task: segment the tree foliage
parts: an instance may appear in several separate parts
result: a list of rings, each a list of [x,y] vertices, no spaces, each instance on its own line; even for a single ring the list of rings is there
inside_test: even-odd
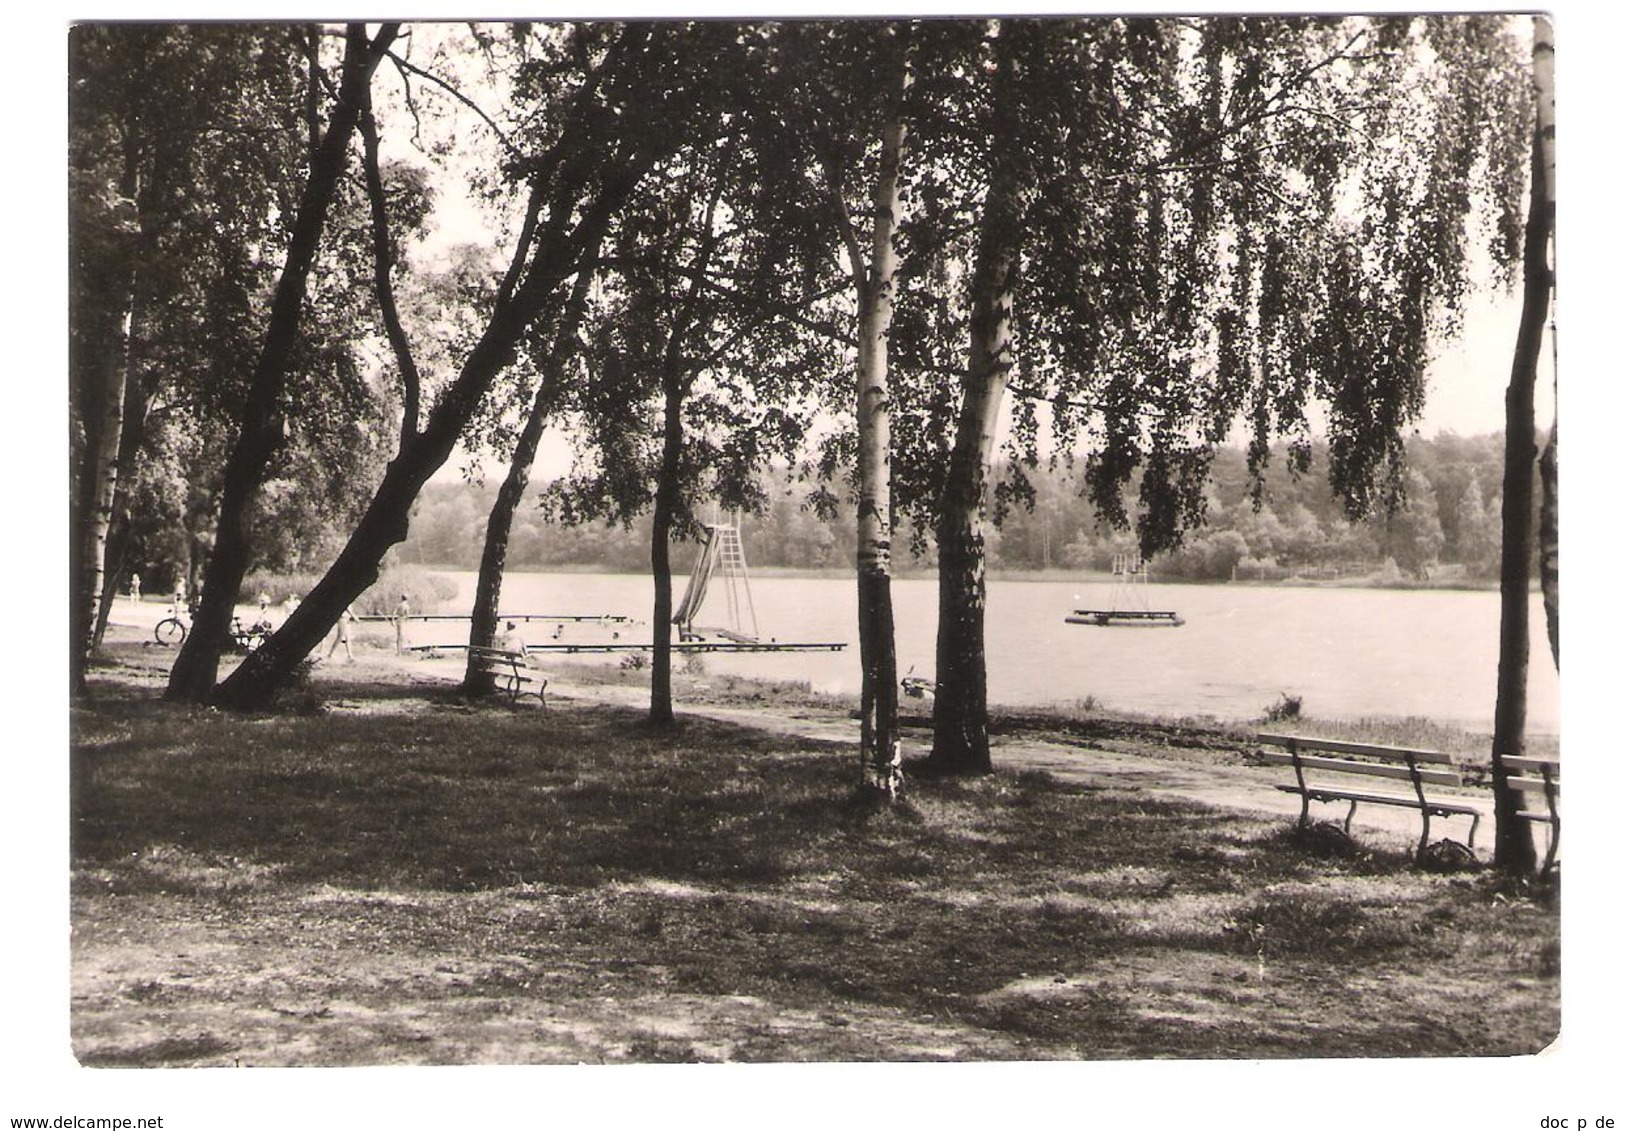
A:
[[[126,374],[106,592],[113,592],[130,570],[144,571],[149,589],[195,586],[212,537],[209,521],[220,484],[223,453],[241,415],[247,381],[289,226],[294,191],[308,155],[305,102],[311,29],[294,26],[86,24],[70,35],[70,211],[73,364],[70,391],[76,453],[98,424],[98,409],[87,399],[91,361],[121,347]],[[317,334],[301,342],[290,378],[298,395],[287,407],[297,437],[287,465],[273,473],[301,485],[274,505],[279,535],[254,550],[267,563],[287,565],[294,541],[325,537],[347,512],[331,506],[371,456],[366,447],[321,421],[358,419],[358,365],[351,336]],[[331,326],[346,319],[343,276],[322,270],[317,302],[337,304]],[[109,347],[110,330],[126,342]]]
[[[626,526],[650,516],[651,568],[715,506],[793,517],[808,558],[850,556],[855,537],[785,503],[791,482],[763,475],[770,466],[808,472],[817,506],[853,519],[879,512],[875,446],[860,454],[852,370],[884,344],[889,422],[888,515],[864,536],[866,562],[892,534],[952,576],[942,609],[975,613],[987,564],[1079,565],[1124,536],[1177,572],[1213,577],[1387,560],[1416,573],[1488,553],[1496,477],[1472,459],[1405,462],[1431,342],[1457,326],[1476,256],[1509,278],[1518,250],[1530,104],[1517,20],[1497,16],[611,22],[436,28],[389,41],[392,98],[346,83],[335,36],[307,27],[109,25],[76,32],[73,148],[75,513],[84,548],[119,540],[90,521],[115,477],[141,512],[125,533],[133,552],[189,573],[208,556],[219,614],[248,566],[331,567],[306,610],[214,696],[224,703],[263,702],[401,540],[420,488],[457,450],[506,458],[518,445],[544,372],[552,419],[578,442],[576,471],[546,492],[547,511],[516,511],[511,560],[532,562],[604,532],[544,533],[540,518]],[[464,249],[429,265],[412,257],[438,178],[465,174],[511,255]],[[980,620],[969,614],[940,651],[965,660],[967,717],[975,718]],[[883,244],[896,253],[894,306],[879,323],[870,304]],[[328,197],[314,243],[302,217],[318,168]],[[894,203],[879,187],[908,136]],[[207,665],[183,677],[191,694],[215,694]],[[109,459],[111,426],[139,460]],[[327,140],[353,109],[354,137]],[[130,380],[109,379],[126,354]]]

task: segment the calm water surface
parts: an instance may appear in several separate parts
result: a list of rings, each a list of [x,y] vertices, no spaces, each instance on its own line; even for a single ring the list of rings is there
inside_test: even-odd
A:
[[[1153,584],[1152,608],[1176,610],[1187,622],[1181,627],[1102,627],[1068,625],[1063,618],[1075,607],[1106,607],[1110,585],[1091,581],[993,581],[989,585],[987,631],[989,695],[994,703],[1015,706],[1069,704],[1091,697],[1102,706],[1123,710],[1255,720],[1282,692],[1302,696],[1305,712],[1321,717],[1418,716],[1491,730],[1496,685],[1499,596],[1493,592],[1416,591]],[[782,641],[847,642],[842,653],[705,655],[706,672],[810,681],[815,689],[855,693],[859,686],[855,580],[754,576],[750,586],[761,636]],[[640,623],[621,629],[624,640],[646,640],[654,587],[646,575],[516,573],[504,581],[505,612],[631,616]],[[930,677],[935,664],[936,582],[923,579],[894,581],[899,669]],[[1558,728],[1557,678],[1546,644],[1539,599],[1532,601],[1529,729],[1554,735]],[[419,641],[466,639],[466,627],[431,623],[412,629]],[[468,612],[474,590],[473,573],[448,573],[460,590],[444,611]],[[715,590],[700,623],[720,623],[721,596]],[[565,639],[603,638],[598,628],[567,626]],[[551,629],[533,624],[524,635],[532,644],[546,641]],[[679,599],[687,578],[674,581]]]

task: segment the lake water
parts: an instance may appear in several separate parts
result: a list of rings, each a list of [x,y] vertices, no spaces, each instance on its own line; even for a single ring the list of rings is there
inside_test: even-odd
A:
[[[1205,715],[1234,720],[1257,719],[1283,692],[1303,698],[1303,711],[1317,717],[1418,716],[1487,731],[1492,728],[1497,669],[1499,595],[1493,592],[1176,585],[1153,583],[1152,608],[1176,610],[1186,623],[1179,627],[1095,627],[1064,623],[1074,607],[1106,608],[1110,585],[1089,580],[993,581],[989,585],[987,627],[989,698],[995,704],[1018,706],[1069,704],[1091,697],[1102,707],[1174,715]],[[757,576],[749,585],[761,636],[781,641],[847,642],[845,652],[704,655],[706,672],[807,681],[817,690],[855,693],[859,686],[855,579]],[[642,575],[514,573],[504,580],[504,612],[562,615],[621,614],[640,623],[620,628],[624,640],[648,640],[653,581]],[[930,677],[935,666],[936,582],[910,579],[893,582],[899,669]],[[1532,600],[1529,731],[1558,733],[1557,677],[1546,642],[1539,597]],[[466,624],[413,624],[414,641],[466,641]],[[475,586],[473,573],[446,573],[460,588],[443,612],[468,612]],[[565,626],[566,640],[604,637],[598,627]],[[543,643],[553,629],[537,624],[526,628],[527,642]],[[699,623],[720,623],[709,604]],[[680,599],[687,577],[677,577],[674,596]],[[618,656],[575,658],[617,663]]]

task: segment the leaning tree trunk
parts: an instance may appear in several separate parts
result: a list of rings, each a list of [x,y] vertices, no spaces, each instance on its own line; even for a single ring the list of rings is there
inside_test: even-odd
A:
[[[491,647],[496,637],[502,587],[513,517],[525,493],[544,427],[564,376],[565,366],[574,355],[577,332],[584,317],[594,272],[585,268],[580,271],[558,329],[529,413],[518,437],[506,476],[489,515],[470,626],[469,659],[462,686],[465,694],[478,698],[494,693],[497,677],[488,667],[474,663],[472,648]],[[596,246],[583,255],[587,261],[597,257]]]
[[[1532,521],[1536,451],[1534,393],[1543,332],[1553,284],[1549,255],[1555,216],[1551,66],[1553,52],[1549,22],[1537,17],[1534,48],[1538,122],[1532,148],[1530,206],[1525,233],[1523,307],[1506,398],[1506,457],[1502,497],[1502,544],[1500,648],[1492,771],[1496,824],[1495,866],[1513,873],[1533,872],[1537,863],[1530,823],[1517,818],[1519,795],[1505,786],[1508,774],[1503,758],[1524,755],[1529,653],[1529,591],[1533,542]]]
[[[336,624],[341,614],[377,579],[384,554],[407,535],[410,509],[425,483],[444,463],[495,378],[509,362],[546,299],[579,266],[581,246],[594,247],[639,174],[620,176],[585,210],[574,235],[555,229],[540,241],[529,264],[525,279],[512,298],[501,304],[451,386],[440,396],[422,431],[405,444],[390,465],[369,506],[331,568],[277,631],[242,663],[215,691],[214,702],[230,708],[264,707],[290,679],[300,663]],[[555,199],[551,211],[561,216],[571,210],[564,205],[574,203],[573,190],[561,193],[571,200]]]
[[[368,40],[365,25],[350,25],[346,32],[346,49],[340,91],[327,132],[313,156],[310,173],[295,218],[284,268],[275,292],[270,318],[243,412],[242,426],[225,467],[214,548],[205,571],[202,597],[192,627],[171,672],[166,699],[203,702],[213,693],[231,621],[250,558],[250,514],[267,466],[284,438],[284,387],[298,335],[302,309],[323,228],[347,161],[349,146],[365,106],[372,74],[399,30],[398,25],[384,25],[374,40]]]
[[[891,581],[891,443],[888,339],[893,316],[898,259],[895,236],[902,205],[900,172],[907,142],[902,103],[908,83],[906,43],[901,46],[892,115],[883,133],[880,171],[871,197],[874,215],[868,272],[853,257],[860,302],[856,405],[858,435],[857,566],[858,625],[862,674],[860,744],[861,785],[891,800],[901,787],[901,746],[898,722],[898,681]]]
[[[545,380],[535,398],[516,443],[506,475],[489,514],[471,618],[468,659],[462,688],[465,695],[476,698],[488,696],[495,691],[496,677],[490,666],[476,663],[473,648],[491,648],[496,638],[502,587],[513,517],[528,485],[532,466],[550,407],[550,391]]]
[[[662,453],[653,505],[650,561],[654,588],[653,625],[650,704],[648,719],[652,725],[665,726],[675,722],[671,677],[671,643],[673,607],[670,540],[678,506],[683,437],[682,410],[685,389],[680,377],[668,375],[663,383],[665,393]]]

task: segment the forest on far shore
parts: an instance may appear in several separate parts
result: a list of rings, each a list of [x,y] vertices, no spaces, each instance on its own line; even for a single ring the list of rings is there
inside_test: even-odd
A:
[[[1275,474],[1255,508],[1243,450],[1227,446],[1216,455],[1204,528],[1188,534],[1180,548],[1153,560],[1157,577],[1194,581],[1371,578],[1394,582],[1491,586],[1499,569],[1500,495],[1504,439],[1498,434],[1464,437],[1445,432],[1434,438],[1412,437],[1407,443],[1406,501],[1401,511],[1351,523],[1325,478],[1325,451],[1317,443],[1311,470],[1300,478]],[[1108,569],[1114,553],[1132,549],[1132,537],[1105,527],[1084,496],[1075,471],[1041,466],[1019,469],[1032,491],[1027,500],[1008,464],[1000,469],[998,501],[1002,519],[987,541],[989,567],[996,570]],[[782,468],[773,478],[762,513],[738,516],[751,568],[850,569],[856,550],[856,528],[847,501],[823,518],[807,501],[816,486]],[[556,519],[548,485],[537,485],[516,514],[509,549],[509,568],[526,570],[593,568],[636,573],[648,567],[649,525],[647,515],[627,526],[599,522],[570,526]],[[406,540],[397,549],[400,563],[464,570],[477,570],[495,483],[433,483],[422,493]],[[931,540],[903,521],[897,541],[901,569],[934,566]],[[679,565],[687,567],[693,543],[673,548]],[[729,517],[701,513],[703,522]]]

